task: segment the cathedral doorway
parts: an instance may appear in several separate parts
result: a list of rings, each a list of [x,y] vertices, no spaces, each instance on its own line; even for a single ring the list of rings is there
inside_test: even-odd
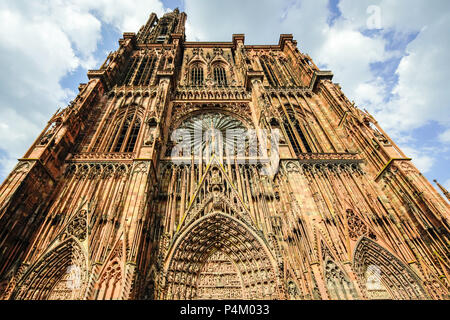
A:
[[[175,241],[166,260],[166,281],[162,291],[162,299],[212,299],[216,300],[227,299],[277,299],[279,295],[276,267],[273,257],[264,240],[242,221],[234,217],[220,212],[216,212],[203,217],[188,227]]]
[[[69,237],[68,239],[60,243],[42,257],[25,272],[24,276],[20,279],[13,295],[13,299],[20,300],[77,300],[83,298],[84,291],[87,280],[87,269],[85,253],[79,243],[73,237]]]
[[[406,265],[398,258],[374,241],[366,237],[362,237],[359,241],[354,252],[354,269],[359,279],[362,288],[369,299],[394,299],[398,300],[417,299],[423,299],[427,298],[424,290],[417,275]]]

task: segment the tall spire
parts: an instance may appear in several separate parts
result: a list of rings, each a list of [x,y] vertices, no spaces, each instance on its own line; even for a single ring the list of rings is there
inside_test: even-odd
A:
[[[433,180],[445,196],[447,199],[448,200],[450,201],[450,193],[435,179]]]

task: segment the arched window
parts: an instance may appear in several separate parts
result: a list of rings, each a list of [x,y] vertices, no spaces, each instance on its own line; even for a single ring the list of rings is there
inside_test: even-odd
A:
[[[122,279],[121,268],[119,263],[116,259],[108,266],[101,277],[98,285],[99,289],[96,299],[107,300],[117,300],[120,298],[122,286]]]
[[[145,55],[142,59],[140,64],[139,65],[137,72],[134,76],[134,78],[133,85],[137,86],[138,85],[149,85],[152,76],[156,63],[157,58],[154,56]]]
[[[195,86],[199,86],[203,85],[204,76],[203,69],[200,65],[196,65],[192,67],[191,72],[191,84]]]
[[[116,121],[115,127],[110,138],[106,152],[133,152],[136,144],[140,129],[141,125],[141,121],[137,115],[137,108],[130,108],[128,112],[121,114]]]
[[[285,73],[287,78],[287,81],[292,85],[297,85],[297,82],[293,73],[292,72],[290,65],[286,60],[282,59],[281,58],[280,62],[283,67]]]
[[[301,153],[312,153],[312,149],[305,135],[304,129],[303,129],[293,111],[290,105],[286,105],[286,110],[287,114],[283,118],[283,126],[285,130],[289,140],[294,150],[297,155]],[[285,113],[284,109],[282,113]]]
[[[283,126],[285,130],[286,134],[291,145],[294,150],[295,154],[298,155],[301,153],[302,153],[300,145],[299,145],[292,128],[289,123],[288,119],[284,116],[283,119]]]
[[[137,65],[139,62],[139,57],[132,57],[129,64],[126,75],[123,79],[122,85],[129,85],[130,82],[134,74],[137,67]]]
[[[157,57],[153,55],[146,54],[140,57],[132,57],[125,76],[122,81],[121,85],[135,85],[133,86],[142,85],[149,85],[151,79],[155,68]]]
[[[121,148],[125,139],[132,120],[131,117],[128,117],[122,125],[118,139],[118,140],[114,148],[113,152],[120,152],[121,150]]]
[[[224,68],[221,66],[215,66],[213,70],[214,70],[214,81],[220,86],[227,86],[227,82],[225,68]]]
[[[312,150],[299,123],[298,119],[293,115],[292,116],[291,121],[295,128],[295,129],[297,132],[303,145],[304,149],[307,153],[312,153]]]
[[[265,56],[261,58],[261,65],[266,78],[271,86],[276,87],[280,86],[280,84],[276,75],[273,69],[269,60],[266,56]]]
[[[125,152],[133,152],[137,139],[140,129],[141,124],[139,119],[137,119],[134,124],[131,130],[129,138],[127,144],[125,148]]]

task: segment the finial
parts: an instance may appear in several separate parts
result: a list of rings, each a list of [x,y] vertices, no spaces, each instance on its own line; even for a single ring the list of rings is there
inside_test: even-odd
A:
[[[449,202],[450,200],[450,193],[435,179],[433,180],[442,192]]]

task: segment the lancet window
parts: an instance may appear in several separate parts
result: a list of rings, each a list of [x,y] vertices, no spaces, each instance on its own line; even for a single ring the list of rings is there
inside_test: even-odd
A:
[[[227,86],[227,81],[225,68],[224,68],[221,66],[215,66],[214,69],[214,81],[220,86]]]
[[[198,65],[194,65],[191,69],[191,84],[195,86],[199,86],[203,85],[204,77],[204,73],[203,69],[201,65],[197,64]]]
[[[153,55],[147,55],[147,54],[140,57],[135,57],[131,58],[130,66],[122,84],[123,85],[132,85],[136,86],[141,85],[148,86],[152,78],[153,72],[154,72],[157,60],[157,57]]]
[[[137,109],[135,106],[127,107],[127,110],[120,115],[116,117],[115,121],[113,120],[114,125],[114,129],[111,136],[105,138],[109,139],[105,152],[133,152],[135,147],[141,126],[141,121],[137,113]],[[106,127],[109,123],[105,123]]]
[[[290,143],[294,151],[297,155],[301,153],[311,153],[313,152],[309,142],[306,136],[306,129],[302,126],[297,118],[293,109],[290,105],[286,105],[283,111],[283,126]]]
[[[272,67],[272,66],[268,57],[264,56],[263,56],[260,61],[261,61],[261,65],[266,78],[270,86],[276,87],[280,86],[280,83],[275,72]]]

